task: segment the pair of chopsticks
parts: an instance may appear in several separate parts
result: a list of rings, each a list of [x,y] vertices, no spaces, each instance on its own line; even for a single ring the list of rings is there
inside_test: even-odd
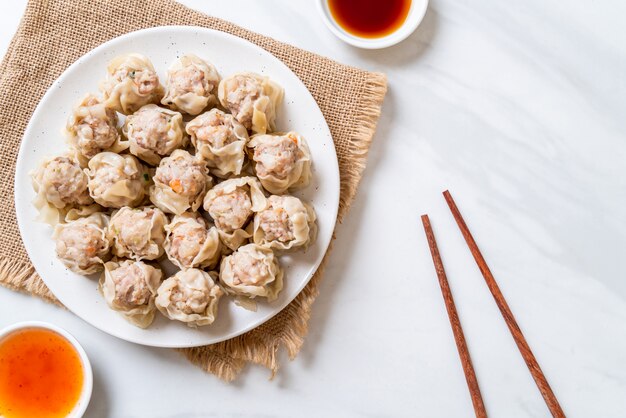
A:
[[[565,417],[557,399],[545,377],[502,293],[450,193],[446,190],[443,195],[470,250],[501,313],[517,345],[519,350],[551,413],[555,417]],[[431,252],[432,257],[456,343],[476,416],[481,417],[487,416],[481,393],[455,305],[428,215],[423,214],[421,218]]]

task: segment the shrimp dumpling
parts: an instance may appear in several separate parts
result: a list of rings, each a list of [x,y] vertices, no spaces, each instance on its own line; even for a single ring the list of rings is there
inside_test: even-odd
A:
[[[177,149],[170,156],[162,159],[154,177],[154,184],[150,189],[150,200],[158,207],[167,213],[180,215],[189,209],[196,211],[201,204],[207,189],[211,187],[212,181],[205,163],[202,159],[192,156],[188,151]]]
[[[231,115],[217,109],[212,109],[189,122],[186,126],[186,132],[190,135],[191,141],[196,150],[196,154],[205,160],[213,173],[220,177],[240,174],[245,160],[245,146],[249,139],[246,128]]]
[[[267,207],[256,214],[254,220],[253,239],[256,244],[269,248],[281,250],[287,250],[298,247],[307,247],[314,240],[317,230],[315,222],[316,216],[312,207],[294,196],[280,196],[272,195],[267,200]]]
[[[181,269],[194,267],[209,268],[215,267],[221,255],[221,245],[217,229],[211,225],[197,213],[186,212],[181,215],[174,216],[172,220],[165,228],[167,234],[165,242],[165,250],[170,260]]]
[[[235,118],[249,130],[255,133],[264,134],[275,130],[276,111],[282,101],[284,93],[284,89],[267,77],[247,72],[232,75],[222,80],[218,88],[218,97],[222,105],[232,113]]]
[[[247,146],[249,155],[253,163],[256,174],[264,188],[274,194],[284,194],[290,189],[305,187],[309,184],[311,175],[311,155],[306,141],[299,135],[293,132],[282,134],[276,134],[256,135],[252,137]]]
[[[217,278],[216,273],[209,273],[199,269],[191,269],[181,270],[163,282],[158,289],[155,302],[159,311],[169,319],[181,321],[192,327],[208,325],[216,320],[219,300],[223,294],[222,289],[216,284]]]
[[[100,205],[111,208],[120,208],[124,206],[135,206],[143,201],[149,181],[149,176],[146,168],[133,155],[121,155],[111,152],[103,152],[98,154],[89,161],[86,171],[89,179],[88,184],[91,197]]]
[[[250,220],[253,214],[263,209],[266,205],[266,200],[258,180],[253,177],[241,177],[223,181],[210,190],[205,197],[203,207],[213,219],[223,243],[232,250],[236,249],[252,236]]]
[[[160,257],[164,252],[163,245],[165,241],[165,232],[164,228],[168,221],[167,217],[160,209],[152,207],[134,208],[124,207],[112,214],[108,230],[108,236],[112,246],[113,254],[119,257],[131,258],[138,261],[143,259],[148,260],[154,260]]]
[[[34,203],[40,214],[38,219],[51,224],[57,224],[65,209],[87,205],[94,203],[88,191],[88,178],[77,160],[71,153],[58,156],[44,159],[38,168],[30,173],[33,187],[37,194]]]
[[[158,76],[150,60],[146,57],[135,52],[115,57],[109,64],[107,68],[107,78],[101,82],[100,88],[103,93],[106,106],[126,115],[133,113],[146,104],[158,103],[163,95],[163,88],[159,81]]]
[[[105,214],[98,212],[82,218],[62,224],[58,224],[55,228],[53,237],[56,241],[56,250],[57,256],[67,268],[76,273],[84,275],[88,275],[102,270],[104,262],[110,258],[110,244],[106,235],[106,231],[109,219]]]
[[[216,96],[220,78],[214,66],[192,54],[186,54],[175,61],[169,69],[166,86],[165,95],[161,102],[172,109],[192,115],[199,115],[206,107],[218,104]]]
[[[248,297],[252,299],[256,297],[265,297],[269,302],[276,299],[283,286],[283,272],[273,251],[252,243],[239,248],[232,254],[222,259],[219,279],[227,293]]]
[[[123,317],[131,323],[141,328],[146,328],[153,322],[156,310],[154,301],[162,276],[162,271],[158,268],[140,261],[119,260],[104,263],[104,271],[99,282],[99,289],[110,308],[121,313]]]
[[[123,129],[123,131],[129,141],[130,153],[152,165],[158,165],[162,157],[170,154],[176,149],[186,145],[186,138],[183,123],[183,119],[180,113],[151,104],[142,107],[135,113],[127,117]]]
[[[113,109],[107,108],[103,102],[97,97],[89,93],[75,106],[69,119],[66,126],[66,134],[70,145],[78,151],[82,157],[87,160],[99,153],[106,150],[110,150],[114,152],[120,152],[129,146],[126,141],[122,141],[117,127],[118,119],[117,114]]]

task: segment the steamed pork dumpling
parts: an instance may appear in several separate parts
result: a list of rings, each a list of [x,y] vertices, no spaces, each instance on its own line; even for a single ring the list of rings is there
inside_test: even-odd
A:
[[[179,111],[193,115],[198,115],[208,106],[217,104],[217,100],[216,95],[219,82],[219,76],[214,66],[192,54],[188,54],[181,57],[174,62],[168,71],[165,96],[161,101],[162,104]]]
[[[99,288],[110,308],[121,313],[130,323],[142,328],[148,327],[153,321],[156,310],[154,302],[162,276],[161,270],[141,261],[122,260],[124,261],[111,261],[104,264],[104,272],[100,279]]]
[[[94,95],[88,94],[82,100],[74,109],[67,123],[66,130],[69,142],[82,156],[88,159],[105,150],[111,150],[115,152],[121,151],[128,146],[121,142],[119,133],[117,128],[118,118],[116,113],[113,109],[107,108],[103,102]]]
[[[236,119],[252,132],[262,134],[275,130],[276,111],[282,100],[284,93],[282,88],[267,77],[252,73],[238,73],[225,78],[220,82],[218,90],[218,97],[222,105],[231,112]]]
[[[118,211],[114,212],[111,218],[108,233],[112,246],[113,253],[117,256],[131,258],[137,260],[154,260],[160,257],[164,251],[163,246],[165,239],[165,232],[164,228],[168,221],[167,217],[160,209],[151,207],[136,208],[124,207]]]
[[[249,138],[246,128],[231,115],[217,109],[212,109],[189,122],[186,126],[186,132],[190,135],[192,143],[196,150],[196,154],[201,156],[207,163],[213,173],[222,178],[232,174],[237,175],[241,173],[245,158],[245,146]]]
[[[131,153],[141,159],[152,165],[158,165],[162,157],[170,154],[172,151],[185,145],[185,136],[182,115],[177,112],[159,107],[153,104],[145,105],[135,113],[127,117],[123,130],[129,141]]]
[[[311,206],[303,203],[298,198],[291,196],[278,196],[272,195],[267,200],[267,207],[255,215],[253,239],[256,244],[269,248],[284,250],[299,247],[306,247],[316,236],[315,213]]]
[[[251,236],[251,231],[246,228],[253,214],[263,209],[266,205],[266,200],[258,180],[253,177],[242,177],[223,181],[210,190],[204,200],[204,208],[214,221],[222,240],[230,249],[235,250],[246,240]]]
[[[31,173],[33,187],[37,195],[34,203],[40,212],[40,219],[46,222],[55,224],[59,219],[60,209],[91,204],[93,201],[89,194],[88,185],[88,178],[74,156],[69,153],[61,156],[44,159],[38,168]]]
[[[41,193],[47,202],[60,209],[69,206],[87,205],[93,203],[88,190],[88,177],[80,166],[78,161],[69,153],[68,154],[46,159],[42,162],[38,169],[32,173],[33,186],[36,192]]]
[[[209,214],[214,221],[219,230],[230,231],[243,228],[246,224],[252,214],[264,208],[266,204],[266,199],[256,178],[252,177],[241,177],[223,181],[210,190],[207,194],[204,201],[204,208]]]
[[[208,174],[208,170],[204,161],[183,150],[175,150],[170,157],[162,159],[154,177],[154,185],[150,190],[150,200],[158,207],[167,213],[179,215],[190,209],[195,212],[201,204],[206,191],[212,184],[212,180]]]
[[[147,104],[159,102],[163,95],[163,89],[151,61],[143,55],[135,53],[130,53],[113,58],[107,68],[107,78],[100,84],[100,88],[103,92],[106,106],[126,115],[130,114]]]
[[[95,213],[90,216],[78,219],[64,224],[60,224],[56,226],[53,236],[56,241],[56,250],[57,256],[67,268],[76,273],[86,275],[102,270],[102,265],[109,257],[109,252],[110,248],[109,241],[106,235],[106,230],[109,220],[107,216],[102,213]]]
[[[226,292],[251,298],[264,297],[270,302],[276,299],[283,286],[283,272],[279,265],[278,261],[272,250],[253,244],[249,244],[241,247],[232,254],[222,259],[219,279],[224,286]]]
[[[167,235],[165,242],[165,250],[170,260],[180,268],[204,267],[215,267],[221,254],[221,248],[219,236],[217,229],[213,226],[209,226],[205,219],[196,213],[185,212],[181,215],[176,215],[172,220],[165,228]]]
[[[169,319],[183,322],[192,327],[207,325],[213,323],[217,316],[218,301],[223,294],[222,290],[216,283],[216,273],[208,273],[202,270],[192,268],[180,271],[173,276],[167,279],[160,285],[155,302],[158,310]]]
[[[256,174],[264,188],[274,194],[282,194],[291,188],[300,188],[309,184],[311,173],[311,157],[307,142],[300,136],[293,132],[283,134],[275,134],[257,135],[251,138],[248,144],[248,151],[254,164]]]
[[[145,167],[132,155],[119,155],[112,152],[102,152],[91,159],[85,171],[89,178],[88,184],[91,197],[99,204],[105,207],[118,208],[125,206],[136,206],[144,199],[146,187],[149,183],[149,176]]]

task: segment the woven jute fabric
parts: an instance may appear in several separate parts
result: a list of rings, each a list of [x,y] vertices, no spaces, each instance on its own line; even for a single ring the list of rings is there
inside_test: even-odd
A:
[[[386,88],[386,76],[350,67],[249,31],[225,21],[199,13],[170,0],[108,0],[104,1],[54,0],[31,0],[0,67],[0,157],[4,163],[0,167],[0,223],[2,230],[0,238],[0,285],[41,297],[53,303],[60,304],[35,272],[24,249],[17,226],[13,201],[14,168],[21,139],[30,117],[42,96],[56,78],[72,63],[85,53],[102,43],[126,33],[145,28],[168,25],[189,25],[206,27],[226,32],[248,40],[272,53],[296,73],[315,98],[325,117],[334,139],[340,166],[341,192],[338,222],[345,216],[356,192],[379,115]],[[179,350],[193,363],[225,380],[233,380],[248,361],[271,368],[273,375],[278,367],[276,356],[279,348],[284,346],[290,358],[294,358],[302,346],[313,302],[318,294],[318,286],[329,257],[330,249],[321,266],[309,283],[293,302],[271,320],[244,335],[214,345]]]

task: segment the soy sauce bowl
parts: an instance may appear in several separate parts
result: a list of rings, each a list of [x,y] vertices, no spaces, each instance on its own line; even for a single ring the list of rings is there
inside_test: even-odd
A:
[[[422,21],[425,15],[428,6],[429,0],[412,0],[408,14],[403,24],[393,32],[386,36],[375,38],[370,38],[362,37],[352,34],[344,29],[336,20],[331,12],[328,4],[328,0],[317,0],[318,11],[321,15],[323,20],[332,33],[345,42],[353,46],[366,49],[379,49],[386,48],[399,43],[411,35],[417,28]]]

